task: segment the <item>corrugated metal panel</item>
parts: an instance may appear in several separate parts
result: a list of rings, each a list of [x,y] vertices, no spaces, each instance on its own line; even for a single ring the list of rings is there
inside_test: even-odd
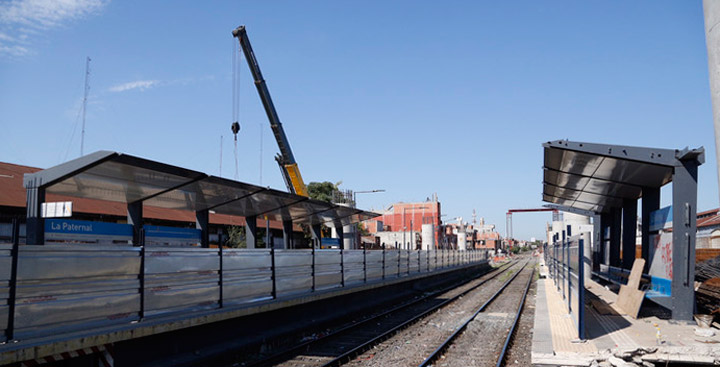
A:
[[[383,251],[377,251],[368,250],[366,254],[367,268],[367,281],[382,279],[383,275]]]
[[[139,284],[138,275],[140,267],[139,249],[131,247],[108,246],[108,247],[73,245],[47,245],[43,246],[21,246],[19,251],[17,300],[15,316],[16,338],[23,338],[50,335],[112,324],[121,324],[138,319],[140,307]]]
[[[399,258],[399,251],[385,251],[385,278],[397,277],[398,275],[399,266],[398,262]]]
[[[139,318],[140,308],[140,248],[125,246],[47,245],[43,246],[20,246],[15,335],[19,338],[34,338],[116,324],[126,324]],[[197,248],[145,248],[145,316],[170,315],[180,318],[186,317],[196,310],[219,307],[220,288],[219,284],[220,250]],[[401,250],[381,251],[343,250],[316,250],[315,255],[315,283],[318,290],[342,286],[343,276],[346,286],[361,285],[365,278],[369,281],[397,277],[399,269],[404,277],[410,268],[411,274],[428,270],[428,264],[440,271],[440,264],[449,264],[450,255],[456,252],[447,250],[430,252]],[[222,253],[224,305],[236,306],[256,301],[272,299],[272,251],[267,249],[224,249]],[[275,250],[276,291],[279,298],[312,293],[312,274],[313,254],[312,250]],[[10,269],[10,245],[1,244],[0,249],[0,304],[7,304]],[[0,331],[7,327],[7,305],[0,308]],[[462,253],[470,260],[475,253]]]
[[[227,305],[253,302],[272,298],[272,271],[271,266],[272,261],[269,249],[232,249],[223,251],[223,303]]]
[[[276,282],[276,291],[278,297],[301,293],[310,292],[312,289],[312,254],[311,250],[275,250]],[[317,258],[316,260],[316,276],[317,274]]]
[[[153,248],[147,247],[145,257],[145,316],[161,315],[172,313],[215,308],[219,306],[219,271],[220,261],[218,249],[196,248]]]
[[[420,268],[419,259],[419,251],[410,251],[408,255],[409,269],[409,273],[412,274],[418,273]]]
[[[10,288],[9,288],[11,273],[12,260],[11,256],[12,244],[0,244],[0,342],[6,341],[6,330],[8,321],[9,311],[8,301]]]
[[[418,255],[419,257],[419,262],[420,266],[419,271],[422,272],[427,272],[429,271],[428,266],[428,262],[429,258],[428,253],[427,251],[420,251]]]
[[[341,257],[340,250],[316,250],[315,255],[315,286],[317,290],[339,287],[342,285],[342,276]]]
[[[343,250],[343,270],[345,285],[360,283],[365,282],[365,274],[364,263],[365,259],[363,250]]]
[[[408,267],[409,263],[408,262],[408,256],[409,250],[399,250],[399,258],[400,256],[399,265],[399,272],[400,276],[407,276],[409,268]]]

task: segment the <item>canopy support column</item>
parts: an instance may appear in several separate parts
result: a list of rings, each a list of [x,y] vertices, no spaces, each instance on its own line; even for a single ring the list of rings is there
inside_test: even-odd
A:
[[[209,248],[209,210],[201,210],[196,212],[196,229],[200,229],[201,232],[200,237],[200,243],[201,247],[205,248]],[[220,243],[219,246],[223,246]]]
[[[621,267],[620,258],[621,239],[622,209],[620,208],[613,208],[611,211],[610,236],[610,244],[609,249],[610,257],[609,261],[610,261],[609,265],[615,267]]]
[[[649,255],[651,243],[650,242],[650,235],[658,233],[656,231],[650,232],[650,227],[651,213],[659,209],[660,207],[660,188],[644,187],[642,189],[642,201],[641,216],[642,220],[641,227],[641,246],[642,258],[646,260],[645,264],[644,273],[648,272],[650,268],[650,264],[651,260]]]
[[[283,228],[283,245],[285,249],[289,249],[293,248],[292,240],[293,232],[293,227],[292,220],[285,220],[282,222]]]
[[[603,232],[601,226],[601,214],[595,214],[593,217],[593,239],[591,243],[592,245],[592,271],[599,272],[600,270],[600,265],[602,257],[601,254],[601,250],[604,243],[603,241],[602,234]]]
[[[252,249],[256,248],[257,242],[257,216],[249,216],[245,218],[246,225],[245,223],[245,227],[246,249]]]
[[[636,251],[637,215],[637,200],[627,199],[623,199],[622,216],[622,268],[629,270],[631,269],[636,256]]]
[[[27,214],[26,229],[26,243],[29,245],[44,245],[44,236],[45,238],[44,224],[45,220],[42,216],[42,205],[45,201],[45,188],[38,186],[33,178],[26,186],[27,189],[26,194]]]
[[[688,160],[680,160],[681,165],[675,167],[672,180],[673,202],[672,212],[673,216],[673,230],[672,235],[673,239],[672,252],[673,263],[672,296],[673,303],[672,318],[676,320],[692,321],[694,308],[695,242],[695,236],[697,229],[697,170],[699,163],[695,158]]]
[[[609,246],[610,248],[610,228],[612,216],[610,213],[602,213],[601,218],[600,225],[601,229],[600,258],[600,264],[609,265],[610,263],[609,257],[610,251]]]
[[[315,224],[310,227],[313,240],[314,240],[314,245],[313,243],[314,248],[321,248],[321,237],[322,239],[321,231],[322,225],[320,224]]]
[[[135,201],[127,204],[127,221],[133,228],[133,237],[132,241],[134,246],[140,246],[143,227],[143,201]]]
[[[344,233],[343,226],[341,222],[334,222],[334,227],[338,237],[339,241],[339,247],[340,249],[344,249]]]

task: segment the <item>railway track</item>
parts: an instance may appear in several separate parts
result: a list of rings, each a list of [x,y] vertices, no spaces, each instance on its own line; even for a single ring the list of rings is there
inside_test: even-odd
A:
[[[318,338],[305,341],[290,348],[254,361],[250,361],[234,365],[258,367],[263,366],[328,366],[339,365],[421,319],[427,315],[457,300],[479,288],[484,284],[496,278],[508,270],[517,268],[517,262],[513,262],[460,285],[454,285],[441,290],[430,293],[406,303],[333,331]]]
[[[469,317],[426,358],[418,367],[437,366],[501,366],[513,337],[514,332],[523,310],[526,297],[534,276],[534,265],[527,269],[523,265],[523,269],[510,278],[490,299],[483,304]]]

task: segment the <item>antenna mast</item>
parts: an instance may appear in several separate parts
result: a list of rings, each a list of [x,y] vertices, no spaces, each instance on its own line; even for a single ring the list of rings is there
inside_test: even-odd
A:
[[[83,156],[84,154],[84,145],[85,131],[86,111],[87,101],[90,87],[89,84],[89,79],[90,71],[89,67],[91,59],[88,56],[86,59],[86,71],[85,76],[84,95],[82,107],[82,121],[81,140],[80,155]]]

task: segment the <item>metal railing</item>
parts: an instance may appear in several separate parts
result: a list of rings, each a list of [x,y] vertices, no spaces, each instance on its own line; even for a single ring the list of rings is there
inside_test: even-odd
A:
[[[572,317],[577,330],[578,339],[585,340],[585,322],[584,318],[585,292],[584,277],[585,279],[584,252],[584,236],[580,235],[565,237],[563,231],[563,238],[552,244],[546,245],[544,253],[545,261],[548,268],[548,272],[562,296],[568,311]]]
[[[443,250],[430,251],[390,250],[311,250],[198,248],[193,247],[113,246],[58,244],[39,246],[19,245],[15,239],[12,244],[0,244],[0,332],[0,341],[29,339],[66,334],[82,330],[162,319],[170,320],[191,317],[198,312],[245,307],[253,303],[291,298],[339,288],[351,288],[374,282],[431,273],[486,261],[486,251],[465,251]]]

